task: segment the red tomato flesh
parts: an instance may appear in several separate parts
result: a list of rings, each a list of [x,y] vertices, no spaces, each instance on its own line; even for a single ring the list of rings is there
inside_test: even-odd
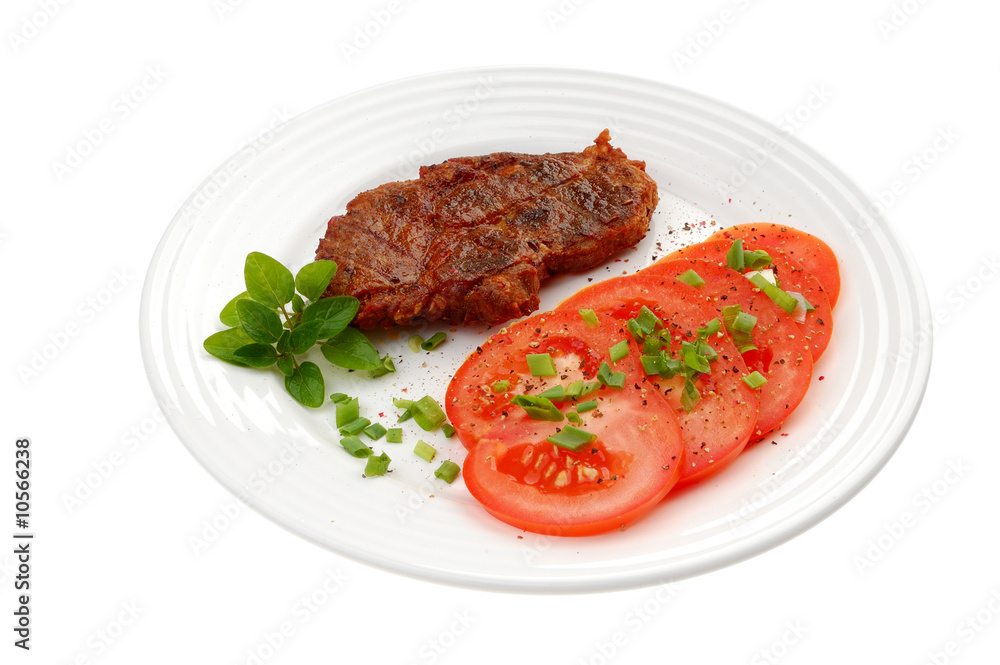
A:
[[[813,362],[809,347],[798,327],[790,317],[742,275],[716,262],[699,259],[677,259],[658,262],[640,271],[637,275],[654,275],[673,279],[692,268],[707,283],[699,289],[711,297],[716,313],[721,319],[723,306],[739,304],[744,312],[758,317],[752,335],[756,350],[741,354],[749,372],[759,371],[768,381],[758,389],[759,409],[755,433],[751,437],[751,442],[759,440],[781,424],[801,402],[810,384]]]
[[[678,422],[643,374],[633,341],[628,357],[611,364],[607,349],[628,336],[626,329],[610,316],[602,315],[600,327],[587,327],[577,312],[547,312],[525,319],[499,331],[471,354],[455,375],[446,394],[446,409],[449,419],[469,450],[463,466],[463,477],[471,494],[495,517],[518,528],[551,535],[582,536],[622,528],[653,508],[679,479],[685,449]],[[565,386],[576,380],[594,381],[601,361],[608,362],[614,372],[625,372],[624,389],[603,386],[578,401],[596,400],[599,407],[579,414],[583,422],[576,426],[597,436],[572,452],[546,441],[567,423],[532,419],[523,408],[510,402],[518,394],[536,395],[557,384]],[[525,359],[528,353],[550,353],[558,372],[552,377],[532,377]],[[564,414],[576,410],[572,399],[554,402]],[[509,381],[509,390],[494,393],[492,386],[498,381]]]
[[[818,360],[828,346],[833,330],[832,308],[827,294],[821,283],[790,254],[781,252],[768,252],[772,257],[772,263],[768,266],[774,270],[783,290],[800,293],[815,309],[805,314],[805,321],[797,324],[805,338],[809,343],[814,362]],[[727,253],[732,245],[732,238],[721,238],[696,244],[677,250],[666,256],[661,260],[670,260],[684,258],[700,258],[725,264]],[[748,242],[744,240],[744,250],[752,250],[756,248]]]
[[[678,484],[686,484],[701,480],[721,470],[738,456],[756,430],[758,399],[756,392],[741,380],[748,373],[745,363],[728,335],[723,333],[708,340],[720,358],[710,365],[712,371],[697,381],[702,397],[689,413],[681,406],[679,397],[684,381],[679,377],[667,380],[654,376],[647,377],[672,408],[680,424],[685,446],[685,461]],[[697,329],[719,315],[710,296],[682,282],[653,275],[638,274],[630,276],[614,278],[586,287],[561,303],[556,310],[577,311],[584,307],[608,314],[622,323],[636,316],[645,305],[660,318],[671,335],[670,351],[676,356],[681,341],[694,341]]]
[[[772,256],[777,252],[794,258],[806,268],[822,285],[828,296],[831,308],[835,306],[839,296],[841,285],[838,260],[830,247],[821,239],[805,232],[788,226],[771,223],[751,223],[732,226],[714,233],[707,240],[742,238],[746,244],[747,249],[754,247],[773,249]]]

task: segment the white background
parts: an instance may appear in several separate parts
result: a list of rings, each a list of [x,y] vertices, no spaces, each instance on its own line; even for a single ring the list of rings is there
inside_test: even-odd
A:
[[[6,308],[2,326],[7,368],[2,380],[3,520],[12,519],[14,439],[27,435],[33,442],[32,650],[14,648],[14,545],[0,547],[0,661],[7,663],[247,663],[336,663],[369,659],[379,663],[547,662],[552,663],[988,663],[1000,654],[1000,558],[995,471],[1000,460],[994,418],[998,393],[991,353],[997,325],[997,218],[995,210],[999,53],[994,34],[1000,11],[995,2],[894,0],[809,3],[782,0],[694,3],[623,0],[482,3],[454,0],[370,0],[354,3],[209,0],[163,3],[9,0],[0,16],[3,154],[0,265]],[[922,268],[933,313],[940,314],[930,386],[911,433],[883,471],[845,507],[811,530],[751,560],[662,589],[653,588],[582,596],[522,596],[445,587],[386,573],[318,548],[245,509],[232,517],[207,550],[196,553],[191,543],[233,500],[197,463],[158,416],[141,361],[137,329],[142,280],[157,242],[176,211],[207,174],[276,121],[372,84],[453,67],[519,63],[580,66],[647,77],[705,93],[776,123],[797,110],[796,133],[887,206],[887,216]],[[79,165],[61,173],[53,166],[99,129],[101,139]],[[345,51],[375,15],[386,23],[355,53]],[[33,353],[61,339],[63,348],[29,377]],[[88,494],[80,485],[103,468],[105,475]],[[344,580],[333,594],[320,592],[330,575]],[[313,594],[323,601],[307,610],[300,600]],[[123,93],[135,107],[123,113]]]

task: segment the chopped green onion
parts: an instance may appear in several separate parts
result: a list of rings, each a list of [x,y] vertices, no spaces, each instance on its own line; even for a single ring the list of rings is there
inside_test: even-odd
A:
[[[653,355],[659,352],[663,345],[662,338],[657,335],[647,335],[643,342],[643,348],[642,353],[645,355]]]
[[[413,417],[416,423],[425,431],[432,431],[438,428],[446,419],[446,415],[437,402],[429,394],[414,402],[410,408]]]
[[[689,414],[701,399],[701,395],[694,383],[692,379],[688,378],[685,382],[684,388],[681,395],[680,401],[681,405]]]
[[[586,325],[590,327],[595,327],[599,326],[599,320],[594,310],[592,309],[580,309],[579,314]]]
[[[404,409],[408,409],[413,405],[413,400],[409,400],[404,398],[392,398],[393,405],[397,408]]]
[[[717,334],[721,331],[722,325],[718,317],[716,317],[710,321],[703,327],[699,327],[697,331],[699,339],[706,339],[711,336]]]
[[[758,348],[754,345],[751,333],[756,323],[756,317],[742,312],[739,304],[723,307],[723,322],[739,352],[743,353]]]
[[[437,332],[431,337],[420,344],[420,348],[425,351],[429,351],[434,349],[446,340],[447,336],[445,332]]]
[[[336,404],[344,403],[345,402],[350,401],[351,397],[344,393],[334,393],[330,395],[330,399]]]
[[[447,438],[451,438],[456,432],[455,428],[449,423],[444,423],[441,427],[443,435]]]
[[[696,372],[704,374],[710,373],[711,369],[708,361],[706,357],[699,353],[695,345],[686,342],[682,344],[682,356],[684,364]]]
[[[643,343],[645,335],[641,326],[636,319],[630,318],[626,323],[626,327],[637,343]]]
[[[726,257],[727,266],[732,269],[742,273],[745,268],[745,256],[743,248],[743,243],[742,239],[736,239],[728,251]]]
[[[758,270],[765,267],[771,263],[772,259],[766,251],[762,250],[756,250],[748,251],[744,250],[744,265],[746,269],[754,270]]]
[[[662,320],[651,310],[647,306],[643,305],[639,313],[635,318],[638,324],[645,335],[649,335],[663,326]]]
[[[566,399],[566,389],[561,385],[555,385],[539,394],[539,396],[550,400],[560,401]]]
[[[744,276],[749,280],[753,281],[753,278],[758,275],[774,286],[781,286],[772,268],[763,270],[749,271]]]
[[[562,421],[564,417],[561,411],[547,398],[540,396],[518,395],[511,399],[511,404],[522,407],[531,419],[557,422]]]
[[[416,334],[410,336],[407,343],[410,349],[415,353],[419,353],[424,340],[420,335]]]
[[[460,471],[460,466],[449,460],[445,460],[434,473],[435,477],[450,484],[456,479]]]
[[[360,417],[338,428],[341,435],[346,436],[355,435],[360,433],[371,424],[370,420],[364,417]]]
[[[363,431],[371,440],[377,440],[384,436],[387,432],[385,427],[378,423],[374,423],[364,429]]]
[[[718,358],[718,354],[713,347],[711,347],[706,341],[698,341],[695,346],[696,348],[696,352],[704,357],[710,363],[715,362]]]
[[[706,284],[705,280],[693,269],[690,269],[678,275],[676,279],[695,288],[700,288]]]
[[[760,273],[755,273],[750,279],[751,282],[788,314],[792,314],[797,304],[797,300],[770,282]]]
[[[748,334],[752,333],[757,322],[757,317],[745,312],[739,311],[733,321],[731,325],[734,331]]]
[[[617,362],[628,355],[628,344],[627,340],[622,340],[609,348],[609,354],[612,362]]]
[[[354,398],[337,403],[335,421],[338,428],[342,427],[347,424],[357,420],[360,415],[360,407],[358,398]]]
[[[746,376],[742,377],[743,382],[751,388],[756,389],[767,383],[767,379],[756,370]]]
[[[414,417],[411,408],[406,408],[397,418],[397,423],[406,421]]]
[[[351,435],[341,439],[340,443],[345,450],[353,456],[359,458],[365,458],[371,456],[373,453],[372,449],[362,442],[357,436]]]
[[[585,382],[581,391],[579,398],[583,398],[599,389],[601,387],[601,383],[598,381],[593,381],[591,382]]]
[[[598,404],[597,400],[589,400],[591,401],[584,402],[577,404],[576,409],[578,413],[583,413],[597,408]]]
[[[491,389],[494,394],[498,394],[506,392],[510,389],[510,380],[498,380],[492,384]]]
[[[792,297],[797,301],[796,306],[791,315],[793,319],[796,323],[804,323],[806,319],[806,314],[815,311],[815,308],[800,293],[788,291],[788,295]]]
[[[656,353],[656,355],[640,355],[640,362],[646,375],[659,375],[664,369],[664,357]]]
[[[806,311],[809,313],[816,311],[816,308],[801,294],[793,292],[789,292],[789,295],[791,295],[797,299],[801,298],[805,305]]]
[[[598,380],[604,385],[612,388],[623,389],[626,376],[624,372],[612,372],[607,362],[602,362],[597,375]]]
[[[582,424],[582,418],[578,413],[570,411],[565,414],[567,420],[574,425],[578,425]]]
[[[370,371],[371,378],[377,378],[386,374],[395,372],[396,370],[393,360],[387,353],[381,360],[381,363],[379,367]]]
[[[436,449],[423,441],[419,439],[413,450],[416,455],[427,462],[431,462],[436,455]]]
[[[581,380],[577,380],[572,382],[565,388],[564,395],[566,399],[575,399],[581,396],[583,389],[584,382]]]
[[[577,428],[571,425],[567,425],[554,435],[547,437],[547,441],[557,446],[574,451],[582,446],[591,442],[596,438],[596,434]]]
[[[543,376],[552,376],[556,375],[556,369],[552,358],[549,353],[526,354],[526,359],[529,370],[532,376],[540,377]]]
[[[388,466],[391,460],[385,452],[377,456],[369,456],[363,473],[366,477],[379,476],[384,476],[388,470]]]
[[[660,378],[671,379],[676,375],[682,373],[683,369],[683,364],[682,359],[667,357],[665,352],[661,352],[663,359],[663,368],[660,373]]]
[[[387,443],[402,443],[402,428],[389,428],[386,432],[385,439]]]

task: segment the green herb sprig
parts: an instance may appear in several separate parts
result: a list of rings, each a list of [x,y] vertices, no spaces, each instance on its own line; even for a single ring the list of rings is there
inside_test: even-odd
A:
[[[244,270],[245,291],[231,300],[220,313],[220,319],[228,328],[209,336],[204,342],[204,349],[216,358],[237,366],[263,368],[274,366],[284,375],[284,384],[289,394],[304,406],[316,408],[324,404],[326,395],[323,374],[316,363],[298,358],[318,343],[324,357],[332,364],[346,369],[373,371],[373,377],[393,370],[390,359],[380,357],[378,351],[362,333],[348,326],[357,313],[360,301],[350,296],[322,297],[338,269],[334,261],[316,261],[302,267],[295,275],[278,261],[260,252],[247,254]]]

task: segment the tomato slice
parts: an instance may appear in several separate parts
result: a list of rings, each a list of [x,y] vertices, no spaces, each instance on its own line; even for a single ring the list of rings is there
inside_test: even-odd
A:
[[[713,298],[713,305],[721,318],[724,305],[740,304],[742,310],[758,318],[752,334],[753,342],[757,349],[742,354],[748,370],[760,372],[768,382],[758,389],[759,409],[756,430],[751,437],[751,442],[759,440],[782,423],[801,402],[810,384],[813,362],[809,348],[795,322],[742,275],[716,262],[699,259],[679,259],[659,262],[640,271],[638,275],[655,275],[673,279],[692,268],[707,283],[699,289]]]
[[[624,326],[606,314],[597,328],[588,327],[576,311],[539,313],[499,331],[472,353],[454,376],[445,399],[449,419],[469,449],[462,474],[470,493],[495,517],[518,528],[551,535],[582,536],[622,528],[653,508],[678,480],[685,452],[678,422],[642,372],[634,341],[629,341],[630,355],[612,364],[607,350],[618,341],[630,338]],[[597,408],[581,412],[579,428],[597,437],[572,452],[546,440],[569,423],[565,420],[558,422],[531,419],[525,409],[510,402],[518,394],[536,395],[556,385],[567,386],[575,381],[594,382],[601,362],[608,362],[612,370],[626,374],[622,390],[603,385],[577,401],[597,400]],[[527,354],[549,353],[557,370],[556,376],[536,377],[528,370]],[[573,400],[554,401],[563,414],[576,411]],[[493,385],[506,380],[508,389],[494,393]]]
[[[708,340],[720,357],[710,365],[711,372],[697,381],[702,397],[689,413],[681,406],[679,397],[684,381],[678,377],[668,380],[653,376],[648,378],[669,403],[680,424],[685,445],[685,461],[678,484],[686,484],[701,480],[721,470],[738,456],[756,430],[758,399],[756,392],[741,380],[748,372],[742,357],[728,335],[720,334]],[[557,308],[575,311],[584,307],[608,313],[621,323],[635,317],[645,305],[660,318],[671,335],[670,351],[676,356],[681,340],[694,341],[697,329],[719,316],[709,295],[689,285],[672,279],[639,273],[631,276],[613,278],[588,286],[562,302]]]
[[[769,223],[753,223],[732,226],[721,230],[710,236],[708,240],[741,238],[749,245],[770,249],[794,258],[819,280],[828,295],[831,307],[835,306],[839,296],[841,285],[838,260],[830,247],[821,239],[803,231],[784,225]]]
[[[770,265],[781,284],[782,290],[800,293],[814,307],[814,311],[805,313],[805,321],[797,324],[809,343],[814,362],[818,360],[826,349],[833,333],[832,307],[827,294],[821,283],[799,262],[788,253],[771,251],[772,261]],[[660,260],[672,260],[682,258],[701,258],[712,261],[725,263],[727,253],[732,245],[732,238],[720,238],[692,245],[673,252]],[[745,240],[744,249],[751,250],[756,247]]]

